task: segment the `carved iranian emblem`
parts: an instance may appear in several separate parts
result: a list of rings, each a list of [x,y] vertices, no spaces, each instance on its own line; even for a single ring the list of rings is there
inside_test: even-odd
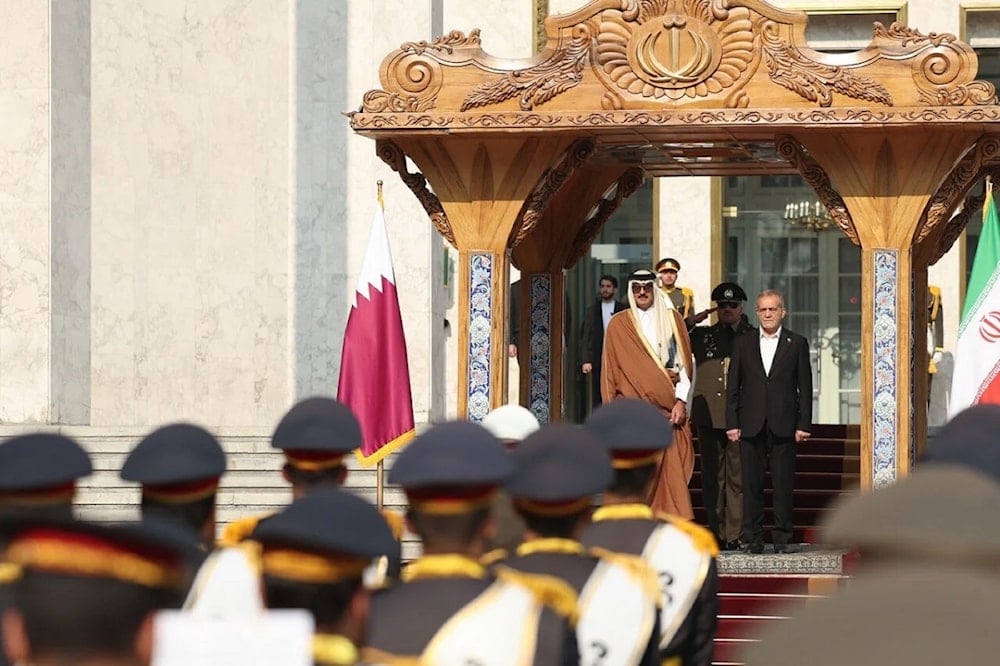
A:
[[[710,8],[705,0],[627,0],[621,13],[607,12],[602,16],[601,30],[597,38],[597,62],[611,85],[627,93],[647,98],[677,100],[710,96],[723,92],[734,85],[754,60],[754,38],[750,10],[744,7],[728,9],[721,6]]]
[[[828,107],[832,104],[834,91],[852,98],[893,106],[892,96],[885,87],[871,78],[855,74],[842,67],[828,65],[811,60],[803,55],[798,49],[780,36],[776,24],[771,23],[762,30],[763,53],[770,77],[774,82],[810,101],[816,102],[823,107]]]

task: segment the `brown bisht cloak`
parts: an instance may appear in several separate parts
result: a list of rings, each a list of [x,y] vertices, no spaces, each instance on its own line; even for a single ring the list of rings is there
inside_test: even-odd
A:
[[[602,365],[602,401],[608,402],[620,397],[638,398],[654,405],[668,418],[676,401],[674,383],[644,336],[632,309],[615,314],[609,322],[605,335]],[[666,449],[660,462],[653,491],[648,501],[653,509],[692,520],[694,516],[688,485],[693,473],[694,455],[689,419],[673,429],[673,445]],[[670,309],[675,322],[678,353],[682,354],[688,376],[693,380],[693,366],[690,341],[682,318],[676,310]]]

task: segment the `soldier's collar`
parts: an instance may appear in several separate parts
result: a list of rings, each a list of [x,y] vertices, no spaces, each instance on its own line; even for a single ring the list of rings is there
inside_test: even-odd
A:
[[[410,563],[402,572],[401,579],[405,582],[427,579],[440,578],[466,578],[481,579],[486,577],[487,571],[483,565],[466,556],[457,554],[443,554],[441,555],[426,555]]]

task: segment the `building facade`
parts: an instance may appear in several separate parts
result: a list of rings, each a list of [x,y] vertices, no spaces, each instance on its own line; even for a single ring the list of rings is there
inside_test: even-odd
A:
[[[455,254],[433,228],[417,200],[375,153],[374,143],[351,132],[345,117],[378,82],[379,59],[402,42],[432,39],[451,30],[482,29],[483,48],[497,57],[525,58],[538,48],[539,17],[578,9],[582,0],[406,1],[289,0],[119,3],[108,0],[27,1],[14,4],[0,41],[0,418],[2,436],[40,427],[58,429],[81,438],[100,462],[82,497],[94,516],[119,517],[130,512],[138,493],[116,481],[120,457],[148,430],[167,421],[194,420],[218,432],[233,457],[220,517],[280,504],[288,498],[266,439],[283,411],[300,397],[336,393],[342,337],[375,203],[376,181],[385,181],[386,211],[408,347],[416,421],[421,425],[456,413]],[[856,421],[860,270],[854,246],[836,231],[788,223],[787,204],[813,201],[808,187],[795,177],[734,177],[657,179],[635,194],[608,224],[591,250],[567,275],[569,303],[564,411],[572,419],[584,415],[583,377],[575,360],[581,316],[604,272],[620,276],[669,255],[682,262],[681,283],[694,289],[696,308],[707,307],[714,282],[736,279],[750,292],[781,287],[789,298],[790,326],[812,338],[818,421]],[[869,41],[872,21],[900,21],[927,32],[954,32],[980,50],[980,79],[1000,80],[1000,2],[934,0],[814,2],[774,1],[776,6],[810,12],[809,45],[822,50],[855,50]],[[947,398],[947,354],[954,349],[960,305],[978,227],[974,227],[931,269],[930,282],[942,288],[945,357],[932,387],[931,424],[942,420]],[[351,484],[373,494],[373,473],[357,471]],[[517,361],[511,360],[509,386],[517,387]]]

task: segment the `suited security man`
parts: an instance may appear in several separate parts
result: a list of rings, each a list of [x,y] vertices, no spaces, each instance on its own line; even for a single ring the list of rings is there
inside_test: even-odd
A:
[[[612,315],[628,308],[615,297],[619,281],[612,275],[602,275],[599,282],[599,298],[587,310],[583,320],[581,342],[581,369],[584,375],[590,375],[590,388],[593,407],[601,405],[601,364],[605,331]]]
[[[764,476],[769,466],[774,494],[774,526],[772,537],[775,553],[788,552],[793,528],[792,506],[796,446],[809,438],[812,418],[812,380],[808,340],[782,327],[786,311],[781,292],[765,289],[757,298],[757,314],[760,326],[759,332],[746,332],[734,340],[727,382],[727,436],[730,441],[739,441],[743,474],[743,537],[750,553],[763,553]]]

